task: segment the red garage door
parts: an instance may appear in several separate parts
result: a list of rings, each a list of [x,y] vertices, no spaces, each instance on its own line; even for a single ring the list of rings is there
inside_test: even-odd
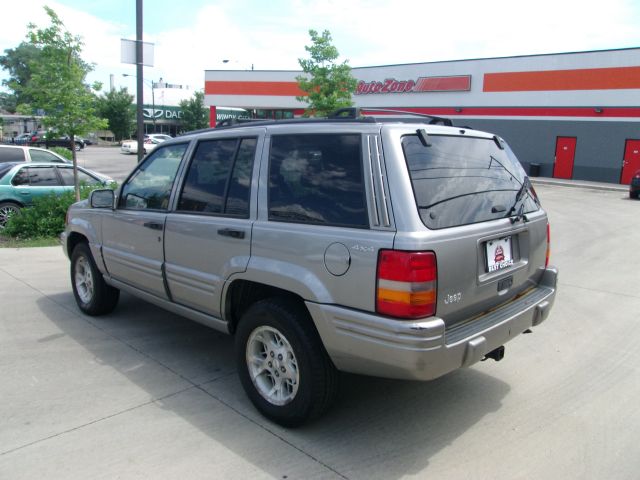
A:
[[[632,140],[630,139],[626,141],[620,184],[629,184],[635,172],[640,170],[640,140]]]
[[[557,137],[555,159],[553,175],[554,178],[568,179],[572,178],[576,146],[577,139],[574,137]]]

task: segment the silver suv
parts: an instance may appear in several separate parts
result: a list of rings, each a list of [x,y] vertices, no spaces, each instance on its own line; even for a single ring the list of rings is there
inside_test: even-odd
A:
[[[508,145],[501,138],[433,117],[395,117],[387,116],[249,123],[202,131],[163,142],[133,171],[117,191],[97,190],[88,200],[71,206],[62,242],[71,263],[71,282],[78,307],[89,316],[113,311],[121,289],[211,328],[234,335],[239,375],[245,391],[258,410],[277,423],[292,427],[324,413],[336,395],[339,371],[394,378],[428,380],[488,358],[501,360],[506,342],[546,320],[555,297],[557,270],[549,265],[549,229],[547,217],[525,173]]]

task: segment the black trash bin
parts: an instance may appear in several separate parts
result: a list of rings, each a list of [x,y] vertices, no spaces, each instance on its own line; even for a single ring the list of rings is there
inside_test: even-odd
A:
[[[540,169],[541,165],[537,163],[530,163],[529,168],[529,176],[534,177],[538,177],[540,174]]]

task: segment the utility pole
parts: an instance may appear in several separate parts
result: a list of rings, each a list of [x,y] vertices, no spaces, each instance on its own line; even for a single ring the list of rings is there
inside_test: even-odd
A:
[[[143,107],[143,19],[143,0],[136,0],[136,52],[137,100],[137,110],[136,114],[137,122],[137,154],[138,162],[142,161],[144,154],[144,130]]]

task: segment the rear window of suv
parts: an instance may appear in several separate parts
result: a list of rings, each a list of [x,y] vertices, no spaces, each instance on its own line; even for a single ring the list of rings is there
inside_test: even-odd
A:
[[[402,144],[418,208],[422,221],[428,228],[438,229],[471,224],[534,211],[539,208],[538,201],[526,175],[515,155],[505,143],[500,144],[505,148],[500,148],[494,139],[463,136],[430,135],[426,146],[417,135],[403,136]]]

